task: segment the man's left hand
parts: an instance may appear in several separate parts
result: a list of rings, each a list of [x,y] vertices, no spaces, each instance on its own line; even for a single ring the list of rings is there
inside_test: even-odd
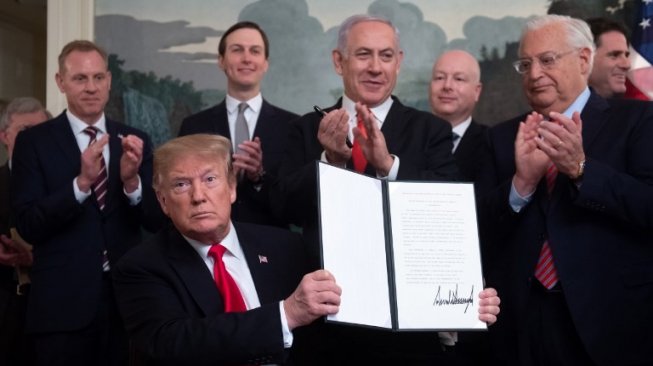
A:
[[[388,151],[385,139],[383,134],[379,128],[375,117],[368,108],[359,102],[356,102],[356,109],[357,115],[362,117],[366,132],[365,134],[357,128],[353,128],[354,137],[361,147],[364,155],[368,163],[374,167],[379,175],[384,176],[388,175],[392,167],[394,160]]]
[[[121,137],[122,149],[123,151],[120,162],[120,176],[124,186],[125,191],[128,193],[134,192],[138,188],[139,182],[138,172],[143,159],[143,140],[133,134]]]
[[[539,149],[546,153],[557,167],[559,172],[568,176],[573,179],[577,178],[579,170],[579,163],[585,160],[585,156],[582,139],[582,121],[578,112],[574,112],[571,119],[557,112],[550,112],[551,121],[547,122],[541,122],[539,126],[538,131],[541,137],[537,142]]]
[[[234,171],[237,176],[243,171],[248,180],[255,183],[259,181],[264,171],[263,162],[263,154],[259,137],[255,137],[253,141],[244,141],[238,145],[240,151],[233,154],[233,161]]]

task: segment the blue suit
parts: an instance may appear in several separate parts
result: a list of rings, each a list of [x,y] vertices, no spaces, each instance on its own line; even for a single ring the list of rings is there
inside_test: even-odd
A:
[[[502,299],[502,311],[497,325],[507,331],[508,351],[518,350],[522,357],[519,364],[526,365],[524,357],[535,344],[529,342],[525,325],[532,306],[532,286],[536,286],[534,271],[544,239],[548,237],[568,312],[583,349],[597,365],[649,365],[653,356],[653,319],[650,315],[653,293],[653,103],[632,100],[605,100],[593,93],[581,113],[583,145],[586,157],[585,173],[579,188],[566,175],[558,174],[551,198],[547,198],[545,178],[541,181],[528,205],[516,214],[509,206],[508,199],[512,178],[515,172],[514,142],[522,116],[495,126],[488,131],[492,160],[483,174],[483,184],[493,188],[481,207],[484,231],[490,239],[489,249],[497,261],[489,271],[488,285],[497,287]]]
[[[32,333],[43,333],[77,331],[90,325],[94,321],[99,307],[108,300],[102,298],[106,275],[102,270],[102,252],[105,247],[112,266],[127,250],[140,242],[142,228],[157,229],[163,217],[151,187],[152,175],[152,147],[148,136],[139,130],[107,119],[106,126],[109,137],[110,156],[106,206],[101,212],[93,195],[79,204],[74,194],[73,181],[80,171],[81,154],[66,114],[62,113],[56,118],[22,132],[17,139],[12,161],[13,208],[19,233],[34,246],[34,262],[31,274],[32,286],[28,305],[26,331]],[[143,159],[139,172],[143,194],[140,204],[132,206],[123,192],[123,185],[120,178],[121,139],[117,136],[135,134],[144,141]]]

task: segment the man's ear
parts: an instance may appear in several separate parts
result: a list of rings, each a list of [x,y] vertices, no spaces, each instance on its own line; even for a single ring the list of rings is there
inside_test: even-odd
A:
[[[160,192],[159,190],[155,190],[155,193],[158,201],[162,210],[166,216],[169,216],[169,212],[167,206],[165,195]]]
[[[343,56],[340,51],[336,49],[332,51],[332,59],[336,73],[341,76],[342,76],[342,68]]]

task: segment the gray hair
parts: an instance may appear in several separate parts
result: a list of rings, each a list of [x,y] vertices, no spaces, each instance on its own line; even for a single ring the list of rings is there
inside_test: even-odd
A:
[[[592,33],[588,24],[582,20],[563,15],[551,14],[537,16],[530,19],[524,25],[520,39],[523,40],[527,33],[554,24],[560,24],[563,26],[567,36],[567,44],[574,49],[586,48],[590,50],[589,67],[590,73],[593,65],[593,61],[596,49]],[[519,52],[521,53],[521,42],[520,40]]]
[[[356,24],[369,21],[374,21],[386,24],[392,28],[394,32],[397,46],[400,50],[399,34],[399,30],[394,26],[390,20],[384,17],[374,15],[362,14],[350,16],[341,23],[338,33],[337,44],[337,50],[346,58],[348,53],[347,46],[347,39],[350,31]]]
[[[0,118],[0,131],[5,131],[9,127],[12,116],[16,114],[24,114],[28,113],[43,112],[50,120],[52,116],[43,106],[40,101],[32,97],[20,97],[12,100],[5,109]]]

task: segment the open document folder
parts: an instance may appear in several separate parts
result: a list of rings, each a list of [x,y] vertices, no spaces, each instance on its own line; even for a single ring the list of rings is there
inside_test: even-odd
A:
[[[321,251],[323,267],[333,273],[343,292],[339,313],[328,317],[327,321],[398,330],[460,330],[487,329],[486,324],[478,319],[478,295],[483,285],[473,184],[469,183],[415,182],[390,182],[318,162]]]

